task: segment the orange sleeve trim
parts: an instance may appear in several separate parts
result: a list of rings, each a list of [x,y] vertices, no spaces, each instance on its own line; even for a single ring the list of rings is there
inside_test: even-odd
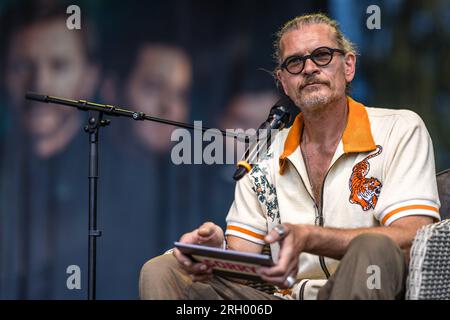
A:
[[[251,231],[245,229],[240,227],[234,226],[228,226],[227,228],[228,230],[232,230],[240,232],[251,236],[258,239],[263,240],[265,236]]]
[[[409,206],[401,207],[392,211],[385,215],[385,216],[382,220],[382,225],[384,225],[387,220],[394,215],[400,212],[408,210],[421,209],[426,210],[430,210],[438,213],[439,215],[439,211],[436,207],[425,205],[411,205]]]

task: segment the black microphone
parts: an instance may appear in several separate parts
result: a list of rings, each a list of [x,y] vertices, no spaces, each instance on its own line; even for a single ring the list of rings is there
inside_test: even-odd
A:
[[[44,95],[32,92],[27,92],[25,96],[25,98],[29,100],[33,100],[43,102],[49,102],[49,97],[48,95]]]
[[[280,98],[271,109],[267,120],[261,124],[257,131],[255,136],[252,138],[249,146],[245,152],[242,160],[237,163],[238,168],[233,175],[233,179],[237,181],[246,175],[253,168],[253,164],[257,162],[258,156],[260,152],[257,150],[263,149],[267,152],[273,140],[272,134],[272,130],[280,130],[286,127],[287,124],[290,123],[291,117],[291,109],[290,104],[292,104],[287,97]],[[261,146],[261,135],[266,145]]]

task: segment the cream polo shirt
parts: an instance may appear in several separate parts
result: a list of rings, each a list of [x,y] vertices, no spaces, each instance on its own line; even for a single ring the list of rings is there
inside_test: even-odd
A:
[[[281,223],[320,225],[336,228],[360,228],[380,226],[388,226],[398,219],[409,215],[424,215],[439,220],[439,202],[435,174],[435,168],[432,142],[424,124],[418,115],[411,111],[366,107],[348,97],[349,111],[347,125],[332,160],[323,184],[321,209],[316,206],[312,194],[312,190],[300,148],[300,140],[303,124],[302,113],[298,116],[290,129],[281,131],[273,143],[266,158],[254,166],[251,172],[237,183],[234,201],[228,213],[226,235],[233,235],[263,245],[265,236],[272,228]],[[289,294],[293,299],[314,298],[321,287],[338,266],[338,260],[321,257],[307,253],[301,253],[299,260],[298,283]],[[271,249],[274,260],[278,260],[279,244],[272,244]]]

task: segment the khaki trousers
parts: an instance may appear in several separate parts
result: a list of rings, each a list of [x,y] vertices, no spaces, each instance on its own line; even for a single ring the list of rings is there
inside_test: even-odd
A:
[[[383,235],[367,233],[359,236],[352,240],[336,271],[319,291],[317,299],[400,299],[404,298],[407,267],[403,252],[391,239]],[[234,299],[245,300],[278,300],[278,297],[222,277],[214,276],[212,280],[207,282],[193,282],[189,276],[181,269],[173,255],[168,254],[153,258],[142,267],[139,284],[140,299],[198,300],[230,300]]]

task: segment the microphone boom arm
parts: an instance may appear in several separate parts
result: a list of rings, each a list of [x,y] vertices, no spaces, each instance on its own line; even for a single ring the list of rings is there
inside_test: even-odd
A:
[[[89,111],[89,110],[101,112],[107,115],[119,117],[119,116],[131,118],[137,121],[142,121],[146,120],[188,129],[197,130],[204,132],[213,128],[206,127],[200,127],[186,123],[155,117],[149,116],[144,113],[126,109],[111,105],[95,103],[84,100],[75,100],[30,92],[25,95],[25,99],[48,103],[51,103],[68,106],[77,108],[83,111]],[[224,136],[231,137],[238,140],[248,141],[248,137],[243,134],[236,134],[218,129],[214,129],[220,131],[221,135]]]

